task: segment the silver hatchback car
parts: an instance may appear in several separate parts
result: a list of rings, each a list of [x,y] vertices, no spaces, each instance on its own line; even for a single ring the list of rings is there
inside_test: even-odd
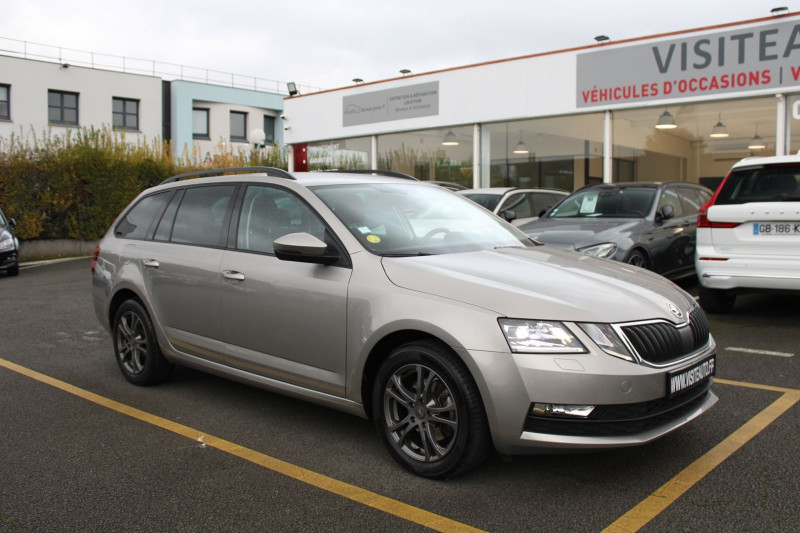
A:
[[[375,174],[288,173],[279,169],[249,168],[214,177],[178,176],[140,194],[121,214],[100,242],[92,264],[92,293],[97,316],[111,334],[118,367],[130,382],[144,386],[168,379],[174,364],[189,366],[372,419],[391,456],[410,471],[431,479],[460,474],[480,464],[494,449],[503,454],[606,448],[643,444],[663,436],[701,415],[718,401],[712,390],[716,348],[704,314],[690,295],[662,277],[632,266],[542,246],[473,202],[425,182]]]

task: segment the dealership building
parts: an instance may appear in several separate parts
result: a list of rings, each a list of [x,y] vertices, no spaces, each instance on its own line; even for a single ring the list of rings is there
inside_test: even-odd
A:
[[[405,71],[397,78],[308,94],[294,94],[284,102],[283,124],[291,171],[337,168],[382,168],[407,173],[422,179],[456,182],[471,187],[504,186],[555,187],[571,191],[587,184],[601,182],[673,180],[714,185],[737,160],[745,157],[796,153],[800,147],[800,14],[773,10],[773,15],[764,18],[617,42],[599,35],[591,46],[512,58],[418,74]]]

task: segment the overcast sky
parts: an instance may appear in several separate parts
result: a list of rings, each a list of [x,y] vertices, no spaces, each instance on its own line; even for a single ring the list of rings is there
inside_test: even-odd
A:
[[[593,44],[595,35],[606,34],[612,41],[770,16],[770,9],[784,5],[792,12],[800,10],[800,0],[394,0],[265,0],[237,1],[139,0],[125,3],[115,0],[5,0],[0,19],[0,38],[182,65],[273,80],[294,81],[303,86],[333,88],[351,85],[353,77],[373,81],[396,77],[401,68],[417,73]]]

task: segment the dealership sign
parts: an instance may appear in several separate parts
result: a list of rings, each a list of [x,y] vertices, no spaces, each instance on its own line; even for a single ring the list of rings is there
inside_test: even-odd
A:
[[[439,111],[439,83],[437,81],[391,89],[369,92],[343,97],[343,126],[349,126],[420,117],[438,115]]]
[[[633,102],[670,99],[788,87],[797,88],[800,80],[800,22],[794,21],[740,29],[633,46],[605,49],[582,53],[577,56],[577,107],[605,106]]]

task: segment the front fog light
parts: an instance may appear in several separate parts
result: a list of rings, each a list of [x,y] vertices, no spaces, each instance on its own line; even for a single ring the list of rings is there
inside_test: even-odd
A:
[[[587,418],[594,410],[596,406],[588,405],[551,404],[539,403],[535,403],[531,409],[531,415],[541,416],[567,418]]]

